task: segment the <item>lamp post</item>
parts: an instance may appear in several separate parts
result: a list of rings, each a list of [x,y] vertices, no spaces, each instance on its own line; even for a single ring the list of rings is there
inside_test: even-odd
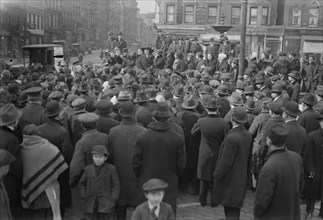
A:
[[[240,46],[239,63],[239,76],[242,76],[244,72],[245,51],[246,27],[247,9],[247,4],[248,0],[242,0],[242,4],[241,19],[241,25]]]
[[[211,26],[213,29],[221,34],[222,34],[230,30],[233,27],[230,25],[225,25],[225,17],[223,13],[220,18],[220,24],[215,25],[211,25]]]

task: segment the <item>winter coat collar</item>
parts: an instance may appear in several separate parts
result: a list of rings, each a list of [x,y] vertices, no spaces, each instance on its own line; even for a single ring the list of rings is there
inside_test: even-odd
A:
[[[148,129],[149,128],[153,130],[160,131],[165,131],[171,129],[171,127],[170,122],[164,122],[154,121],[156,122],[152,122],[148,125]]]
[[[137,119],[131,118],[123,118],[121,122],[122,125],[134,125],[139,123],[135,120]]]
[[[231,129],[228,133],[228,134],[233,132],[240,131],[245,129],[243,124],[240,125]]]
[[[282,153],[287,151],[286,147],[284,145],[284,147],[272,150],[271,149],[270,155],[272,155],[278,153]]]

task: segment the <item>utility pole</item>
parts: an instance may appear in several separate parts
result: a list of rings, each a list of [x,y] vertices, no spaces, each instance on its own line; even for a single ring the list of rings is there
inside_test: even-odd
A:
[[[241,25],[240,46],[239,63],[239,76],[243,76],[244,70],[245,52],[246,34],[247,9],[248,0],[242,0],[241,20]]]

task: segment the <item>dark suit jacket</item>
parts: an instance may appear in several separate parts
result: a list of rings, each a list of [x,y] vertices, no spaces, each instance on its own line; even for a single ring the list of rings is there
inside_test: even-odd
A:
[[[289,132],[289,135],[286,141],[285,147],[286,146],[288,150],[292,151],[297,153],[303,157],[305,151],[307,138],[307,134],[305,129],[301,126],[298,124],[296,120],[292,121],[290,121],[286,123],[286,126]]]
[[[154,217],[149,208],[148,202],[144,202],[136,208],[132,215],[132,216],[131,220],[154,220]],[[160,205],[160,209],[159,213],[158,220],[175,220],[175,217],[171,207],[169,204],[162,202]]]
[[[317,113],[312,110],[314,109],[308,109],[304,111],[303,111],[301,115],[300,115],[298,119],[298,123],[303,127],[304,127],[308,135],[311,132],[316,130],[320,128],[319,121],[318,123],[317,117]]]

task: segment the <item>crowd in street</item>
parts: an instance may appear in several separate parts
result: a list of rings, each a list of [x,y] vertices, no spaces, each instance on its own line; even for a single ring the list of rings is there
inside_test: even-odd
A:
[[[306,203],[306,219],[312,218],[316,201],[321,201],[323,194],[323,148],[323,54],[319,61],[313,55],[300,60],[295,52],[280,52],[276,59],[268,48],[259,55],[253,52],[249,59],[244,60],[244,72],[239,74],[239,43],[233,46],[224,34],[218,39],[211,38],[206,48],[195,38],[178,38],[166,33],[159,33],[155,47],[140,48],[136,51],[129,49],[121,33],[116,37],[109,31],[106,49],[100,55],[103,64],[97,65],[81,60],[70,65],[62,61],[58,69],[44,70],[40,63],[17,68],[1,64],[0,94],[0,219],[81,219],[126,220],[128,207],[135,207],[131,220],[176,219],[177,197],[179,191],[199,196],[200,206],[223,206],[226,219],[239,219],[247,189],[253,190],[255,195],[254,213],[255,219],[301,219],[300,200]],[[323,216],[323,205],[318,215]]]

